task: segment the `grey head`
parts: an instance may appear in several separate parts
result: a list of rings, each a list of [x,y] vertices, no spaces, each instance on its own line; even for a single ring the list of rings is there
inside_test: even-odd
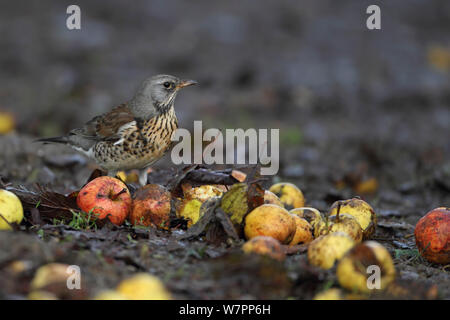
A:
[[[145,80],[138,89],[133,98],[128,103],[130,108],[135,115],[144,119],[148,119],[155,115],[155,113],[161,114],[167,111],[173,106],[175,98],[179,90],[184,87],[196,84],[198,82],[191,80],[183,80],[171,75],[157,75]]]

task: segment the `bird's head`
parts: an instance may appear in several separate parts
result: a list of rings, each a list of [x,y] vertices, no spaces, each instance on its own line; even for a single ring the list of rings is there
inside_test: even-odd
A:
[[[198,82],[191,80],[182,80],[174,76],[168,75],[158,75],[147,79],[144,81],[136,93],[134,97],[130,102],[133,108],[137,110],[145,119],[146,115],[146,111],[151,112],[155,110],[160,113],[163,113],[168,110],[173,106],[175,98],[179,90],[184,87],[196,84]],[[153,108],[153,110],[147,110]]]

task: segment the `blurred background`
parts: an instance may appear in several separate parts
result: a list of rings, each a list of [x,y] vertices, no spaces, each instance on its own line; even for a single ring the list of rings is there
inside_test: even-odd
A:
[[[233,0],[225,1],[80,1],[20,1],[1,1],[0,8],[0,110],[14,114],[16,130],[0,137],[0,174],[5,181],[28,184],[35,182],[47,183],[66,191],[83,183],[93,168],[67,148],[37,145],[30,142],[35,138],[61,134],[129,99],[140,82],[151,74],[166,73],[197,80],[201,85],[183,91],[177,98],[176,109],[181,127],[192,128],[194,120],[203,120],[204,128],[280,128],[281,154],[279,178],[295,182],[304,190],[312,205],[324,207],[327,202],[355,194],[372,198],[376,205],[382,203],[385,210],[401,207],[407,212],[449,204],[450,180],[450,2],[446,0],[377,1],[381,11],[381,30],[368,30],[366,9],[374,1],[290,0],[268,1]],[[81,7],[81,30],[68,30],[66,8],[73,3]],[[171,167],[167,158],[156,166]]]

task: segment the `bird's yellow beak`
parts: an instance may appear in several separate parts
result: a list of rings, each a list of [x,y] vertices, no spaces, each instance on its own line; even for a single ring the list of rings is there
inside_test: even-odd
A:
[[[178,89],[193,85],[197,84],[199,82],[192,80],[181,80],[181,81],[177,86],[176,88]]]

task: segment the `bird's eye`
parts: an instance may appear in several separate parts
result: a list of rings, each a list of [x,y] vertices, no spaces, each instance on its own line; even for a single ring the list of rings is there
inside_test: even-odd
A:
[[[172,84],[169,82],[164,82],[163,84],[165,88],[170,88]]]

